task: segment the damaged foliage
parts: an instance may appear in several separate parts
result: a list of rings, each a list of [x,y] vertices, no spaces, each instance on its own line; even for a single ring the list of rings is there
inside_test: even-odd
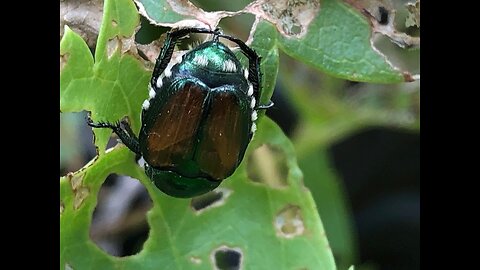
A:
[[[247,6],[244,10],[253,14],[274,24],[280,33],[286,36],[293,36],[297,38],[301,38],[306,34],[308,27],[319,11],[320,7],[318,0],[283,0],[279,1],[275,0],[258,0]]]
[[[310,23],[318,13],[320,6],[319,0],[258,0],[253,2],[240,11],[234,12],[223,11],[207,12],[202,9],[197,7],[187,0],[176,1],[172,0],[161,1],[153,0],[134,0],[139,8],[139,12],[149,20],[153,24],[166,27],[203,27],[212,29],[216,28],[220,20],[224,18],[246,13],[254,14],[257,18],[257,23],[260,18],[268,21],[276,25],[278,31],[284,35],[289,36],[302,37],[306,32]]]
[[[391,1],[389,0],[360,0],[356,1],[350,0],[345,0],[358,9],[370,19],[372,26],[373,32],[382,34],[386,36],[394,43],[402,48],[406,48],[411,49],[420,47],[420,38],[410,36],[407,34],[397,30],[395,24],[395,18],[396,12]],[[417,2],[418,6],[418,12],[411,15],[407,20],[407,27],[410,20],[420,20],[419,9],[419,2]],[[407,7],[414,12],[416,12],[415,5],[411,4],[407,4]]]
[[[291,56],[306,62],[331,75],[355,81],[390,83],[404,81],[414,81],[419,75],[412,76],[409,72],[400,70],[375,48],[370,40],[372,36],[362,30],[364,22],[358,21],[359,17],[342,8],[341,0],[324,0],[321,7],[319,0],[284,0],[280,1],[266,0],[258,0],[251,3],[241,10],[235,12],[223,11],[207,12],[186,0],[177,1],[173,0],[134,0],[140,12],[151,24],[166,27],[201,27],[213,29],[218,26],[221,19],[247,13],[255,15],[256,19],[252,27],[247,43],[251,43],[260,22],[267,21],[273,24],[279,33],[275,47],[282,49]],[[394,43],[403,48],[420,48],[420,38],[410,36],[402,32],[397,31],[394,24],[395,12],[390,0],[344,0],[369,19],[371,32],[382,34],[390,38]],[[98,17],[99,8],[97,1],[83,1],[72,8],[73,4],[67,5],[68,12],[63,12],[63,18],[78,18],[69,20],[67,24],[71,21],[74,26],[78,25],[80,33],[87,32],[82,37],[86,36],[90,47],[94,43],[93,39],[96,35],[95,27],[90,25],[98,25],[98,19],[93,19],[91,23],[84,26],[80,23],[87,15],[94,14]],[[145,61],[146,68],[150,69],[160,49],[161,42],[155,41],[148,45],[135,44],[139,56]],[[407,5],[412,12],[406,23],[419,24],[419,2]],[[305,44],[307,44],[311,53],[302,58]],[[352,51],[358,51],[358,57],[352,58]],[[62,19],[61,24],[66,23],[67,19]],[[359,40],[356,35],[362,35]],[[344,38],[349,43],[343,43]],[[365,55],[362,60],[361,54]]]
[[[407,3],[406,6],[409,13],[405,23],[407,27],[415,26],[419,28],[420,28],[420,0],[418,0],[414,3]]]
[[[258,0],[251,3],[241,10],[234,12],[221,11],[207,12],[195,6],[188,1],[177,1],[135,0],[141,12],[152,24],[163,26],[184,26],[213,28],[217,27],[219,21],[223,18],[246,13],[256,15],[247,43],[251,43],[256,50],[253,37],[260,27],[265,28],[265,24],[275,25],[277,32],[267,37],[275,50],[280,49],[289,55],[313,66],[330,75],[354,81],[358,81],[378,83],[392,83],[415,80],[418,76],[413,76],[407,71],[403,71],[396,67],[372,45],[372,31],[382,33],[389,36],[395,42],[403,47],[413,48],[419,45],[419,38],[414,38],[394,30],[391,8],[387,5],[389,1],[380,1],[386,3],[381,9],[387,11],[380,14],[371,6],[367,8],[361,5],[372,4],[365,1],[355,1],[345,0],[355,7],[343,4],[342,0],[326,0],[321,2],[313,0],[284,0],[280,1]],[[371,18],[370,22],[364,18],[366,14]],[[355,12],[354,8],[360,9],[361,13]]]

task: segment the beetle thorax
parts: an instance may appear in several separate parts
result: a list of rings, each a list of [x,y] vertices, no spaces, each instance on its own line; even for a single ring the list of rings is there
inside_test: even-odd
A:
[[[181,76],[192,76],[201,80],[209,86],[213,88],[227,84],[232,84],[234,85],[247,83],[243,76],[243,67],[231,50],[223,44],[217,41],[209,41],[202,44],[196,48],[186,53],[183,57],[182,62],[178,64],[178,74]]]
[[[195,67],[212,72],[217,73],[222,73],[229,74],[234,73],[241,74],[242,70],[241,65],[233,53],[228,47],[223,44],[219,42],[214,41],[210,41],[200,45],[200,46],[190,52],[185,56],[185,60],[190,63]]]

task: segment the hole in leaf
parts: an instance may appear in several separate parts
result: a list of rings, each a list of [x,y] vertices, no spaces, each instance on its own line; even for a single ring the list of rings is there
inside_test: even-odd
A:
[[[287,187],[287,179],[289,170],[285,153],[280,149],[274,146],[268,144],[264,144],[252,152],[248,158],[247,169],[248,177],[254,182],[267,184],[269,186],[275,188]]]
[[[375,49],[376,49],[386,56],[389,62],[394,66],[402,70],[407,70],[413,74],[418,74],[420,71],[420,66],[419,57],[420,53],[419,50],[406,50],[400,47],[396,44],[388,37],[384,35],[378,34],[373,37],[373,45]]]
[[[311,22],[315,17],[318,12],[320,7],[318,1],[314,0],[290,1],[263,0],[261,5],[259,5],[259,10],[253,9],[254,12],[262,15],[262,16],[276,25],[278,29],[281,29],[281,33],[288,36],[295,35],[303,35]]]
[[[292,238],[299,235],[303,234],[304,230],[305,230],[303,220],[301,216],[301,211],[300,207],[293,205],[288,205],[280,211],[278,215],[275,218],[274,225],[278,235],[287,238]]]
[[[407,16],[405,19],[405,26],[408,27],[416,27],[417,31],[420,26],[420,0],[416,0],[415,3],[406,3],[407,13],[408,11]]]
[[[383,25],[387,25],[390,23],[392,16],[391,16],[393,11],[394,13],[395,5],[392,1],[386,1],[374,0],[372,1],[359,1],[358,4],[358,8],[360,8],[369,13],[379,24]]]
[[[215,269],[224,270],[236,270],[241,269],[242,259],[242,251],[238,248],[231,248],[226,246],[222,246],[214,251],[212,258]]]
[[[127,176],[112,174],[107,177],[98,194],[98,203],[93,214],[92,223],[90,229],[90,237],[94,243],[107,253],[114,256],[119,257],[134,255],[141,251],[149,233],[149,226],[146,218],[146,214],[152,205],[148,192],[142,184],[137,180]]]
[[[200,8],[205,11],[209,12],[224,11],[229,11],[234,12],[243,9],[248,1],[233,1],[201,0],[190,0],[196,7]]]
[[[167,32],[169,28],[157,26],[150,23],[149,22],[145,17],[141,16],[140,19],[141,25],[135,36],[135,40],[137,43],[145,45],[157,40],[161,37],[161,35]]]
[[[191,206],[196,212],[198,214],[209,208],[216,207],[223,205],[228,197],[231,193],[231,190],[223,188],[217,188],[217,189],[191,199]]]
[[[206,194],[196,198],[192,199],[191,204],[194,210],[198,211],[205,208],[218,201],[223,198],[223,194],[218,192],[210,192]]]
[[[220,21],[219,26],[223,30],[225,34],[232,35],[244,41],[247,41],[249,34],[249,29],[251,29],[253,25],[255,18],[253,14],[246,13],[239,15],[225,18]],[[227,5],[233,5],[233,0],[232,3],[228,3]],[[222,42],[228,42],[224,39],[222,39]],[[232,43],[232,46],[237,46],[236,44]],[[241,8],[237,9],[240,10]]]
[[[410,36],[405,33],[404,23],[398,23],[400,17],[402,22],[405,20],[405,15],[406,9],[400,2],[396,3],[385,1],[369,1],[364,8],[373,18],[378,24],[374,26],[374,32],[387,36],[391,42],[402,48],[419,48],[420,44],[420,38],[417,36]],[[396,16],[398,8],[402,11],[400,16]],[[409,81],[413,79],[407,75],[406,80]],[[401,57],[405,59],[405,56]]]
[[[65,175],[69,172],[73,172],[78,170],[95,157],[96,153],[95,147],[92,143],[93,140],[91,127],[88,126],[85,119],[86,115],[86,112],[82,112],[78,113],[60,113],[60,176]]]
[[[114,20],[112,19],[111,23],[113,27],[117,27],[118,25],[118,23]]]
[[[383,25],[387,25],[389,22],[389,12],[385,7],[381,6],[378,7],[379,17],[378,22]]]
[[[290,30],[291,34],[296,35],[300,34],[302,31],[302,29],[300,25],[292,25],[291,29]]]

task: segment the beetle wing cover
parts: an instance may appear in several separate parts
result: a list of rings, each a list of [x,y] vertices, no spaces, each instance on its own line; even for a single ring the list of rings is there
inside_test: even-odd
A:
[[[207,115],[204,120],[202,129],[199,135],[200,143],[197,147],[195,159],[201,170],[215,179],[221,180],[231,175],[235,170],[243,156],[250,139],[250,110],[245,98],[240,98],[236,95],[243,94],[236,91],[228,91],[222,90],[211,92],[210,107]]]
[[[192,159],[195,148],[198,130],[203,112],[204,101],[208,91],[208,89],[192,82],[186,82],[183,86],[170,96],[167,101],[160,110],[158,116],[149,132],[147,140],[148,154],[146,158],[147,162],[152,165],[158,167],[173,167],[176,165]]]

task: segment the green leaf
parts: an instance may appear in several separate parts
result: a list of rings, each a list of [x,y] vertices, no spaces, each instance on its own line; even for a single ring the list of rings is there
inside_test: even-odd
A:
[[[128,0],[105,1],[103,21],[99,35],[94,59],[89,49],[83,39],[66,26],[65,32],[60,44],[60,54],[63,61],[60,73],[60,111],[65,112],[77,112],[83,110],[91,111],[93,121],[116,121],[128,115],[134,131],[138,132],[140,128],[140,110],[142,102],[148,95],[147,87],[150,73],[130,50],[126,53],[122,53],[131,41],[129,39],[134,33],[135,28],[140,21],[134,3]],[[102,154],[112,131],[104,129],[96,129],[95,134],[95,143]]]
[[[386,62],[385,58],[372,48],[371,41],[371,28],[366,18],[356,10],[339,0],[325,0],[321,2],[321,8],[319,13],[309,27],[306,36],[300,39],[280,37],[279,43],[281,47],[287,54],[320,70],[330,75],[354,81],[358,81],[380,83],[393,83],[405,81],[403,74]]]
[[[263,104],[267,104],[273,94],[277,76],[279,63],[279,56],[275,41],[276,39],[276,29],[270,24],[266,22],[260,22],[255,33],[253,41],[251,46],[262,58],[261,67],[263,75],[262,88],[262,95],[260,99],[261,103]]]
[[[199,269],[212,269],[212,254],[219,248],[224,246],[241,251],[243,269],[258,269],[264,267],[268,269],[335,269],[333,257],[310,192],[301,185],[302,174],[297,165],[293,147],[276,124],[267,118],[263,118],[259,125],[259,130],[249,147],[246,157],[233,176],[223,182],[219,189],[224,195],[222,202],[197,212],[191,206],[192,200],[171,198],[160,192],[148,179],[141,168],[135,164],[133,154],[124,147],[118,147],[101,156],[84,170],[61,179],[61,243],[61,253],[62,265],[68,264],[74,269],[187,269],[195,267]],[[147,188],[154,205],[148,215],[150,227],[149,239],[145,242],[143,250],[139,254],[123,258],[117,258],[107,255],[92,243],[88,236],[93,211],[96,204],[96,196],[105,178],[112,173],[127,175],[139,179]],[[284,157],[282,166],[286,168],[285,174],[276,172],[285,177],[281,186],[272,186],[261,177],[252,182],[251,175],[256,167],[261,171],[270,171],[271,167],[249,163],[258,160],[265,160],[279,155]],[[278,155],[265,155],[256,151],[266,142]],[[254,160],[252,155],[260,155]],[[259,172],[261,176],[267,174]]]
[[[146,15],[152,20],[157,22],[168,23],[174,23],[183,19],[188,19],[189,17],[181,15],[175,12],[174,11],[168,1],[150,0],[135,0],[138,2],[144,7]]]

